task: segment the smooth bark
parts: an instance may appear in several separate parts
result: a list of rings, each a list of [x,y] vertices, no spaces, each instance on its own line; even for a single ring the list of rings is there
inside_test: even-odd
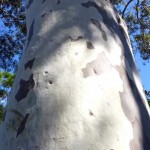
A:
[[[2,150],[150,150],[150,127],[149,108],[144,95],[143,90],[135,64],[128,34],[126,26],[124,22],[110,4],[110,3],[104,0],[37,0],[39,1],[27,0],[26,5],[26,18],[28,34],[26,43],[15,81],[1,128],[0,133],[0,145]]]

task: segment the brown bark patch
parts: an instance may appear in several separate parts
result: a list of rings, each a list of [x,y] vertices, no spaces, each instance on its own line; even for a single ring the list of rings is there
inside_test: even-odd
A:
[[[86,45],[88,49],[95,49],[92,43],[93,42],[87,41],[86,40]]]

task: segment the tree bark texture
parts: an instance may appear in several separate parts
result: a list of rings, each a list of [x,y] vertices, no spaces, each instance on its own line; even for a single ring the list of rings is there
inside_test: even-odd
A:
[[[113,8],[110,3],[104,0],[27,0],[26,4],[27,40],[19,67],[1,127],[0,134],[0,142],[1,150],[150,150],[150,123],[149,108],[144,95],[143,90],[135,64],[126,25],[121,18]]]

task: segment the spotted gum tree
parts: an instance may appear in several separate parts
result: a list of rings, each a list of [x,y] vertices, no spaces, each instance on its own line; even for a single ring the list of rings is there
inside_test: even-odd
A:
[[[77,150],[107,150],[117,149],[120,150],[149,150],[150,144],[150,128],[149,109],[144,95],[143,90],[135,64],[133,56],[127,29],[125,23],[117,13],[109,2],[102,0],[56,0],[38,0],[40,1],[26,0],[26,9],[27,40],[14,83],[7,108],[4,115],[0,133],[0,144],[2,150]]]

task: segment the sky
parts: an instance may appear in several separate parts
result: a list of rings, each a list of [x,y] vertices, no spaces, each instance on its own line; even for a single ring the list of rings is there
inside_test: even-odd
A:
[[[135,55],[135,59],[138,70],[141,78],[142,84],[145,90],[150,90],[150,62],[146,62],[144,66],[143,62],[144,62],[140,56],[140,54],[138,53],[136,54]]]

